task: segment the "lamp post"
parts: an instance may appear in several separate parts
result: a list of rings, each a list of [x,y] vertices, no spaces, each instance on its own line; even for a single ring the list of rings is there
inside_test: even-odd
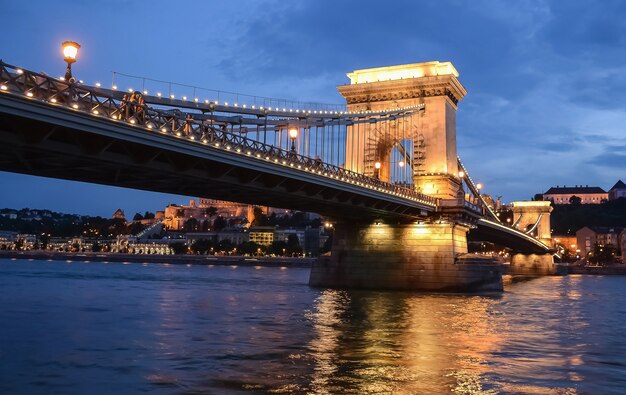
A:
[[[291,140],[291,151],[292,153],[296,153],[296,150],[295,141],[298,135],[298,129],[294,127],[290,127],[288,133],[289,133],[289,137]]]
[[[69,82],[74,82],[74,79],[72,75],[71,66],[76,60],[78,50],[81,46],[77,43],[72,41],[66,41],[62,43],[62,47],[64,59],[67,63],[67,67],[64,79]]]
[[[459,178],[463,179],[465,176],[465,172],[463,171],[459,171],[458,174]]]
[[[481,183],[477,183],[476,186],[477,189],[480,193],[480,191],[482,188],[483,187]]]
[[[378,179],[379,179],[379,175],[381,166],[381,162],[380,161],[376,161],[374,165],[375,169],[375,178]]]

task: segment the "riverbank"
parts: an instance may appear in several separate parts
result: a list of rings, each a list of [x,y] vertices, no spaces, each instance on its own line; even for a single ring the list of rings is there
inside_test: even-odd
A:
[[[626,265],[621,265],[617,266],[563,266],[566,270],[567,274],[575,274],[598,275],[626,275]]]
[[[281,267],[285,266],[290,267],[310,267],[317,258],[287,257],[260,257],[238,256],[192,255],[157,255],[135,254],[109,253],[98,253],[84,252],[76,253],[41,251],[0,251],[0,258],[13,259],[52,260],[100,262],[120,262],[178,264],[209,265],[223,265],[260,266]]]

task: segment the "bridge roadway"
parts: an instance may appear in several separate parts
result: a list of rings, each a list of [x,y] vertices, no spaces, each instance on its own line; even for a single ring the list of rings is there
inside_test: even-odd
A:
[[[186,120],[175,113],[146,108],[150,122],[141,123],[119,119],[120,103],[115,101],[120,94],[93,87],[71,87],[67,83],[40,74],[21,71],[10,73],[3,62],[0,92],[0,170],[11,172],[192,196],[199,196],[245,203],[314,212],[343,220],[366,221],[385,219],[401,222],[436,216],[440,209],[438,200],[409,189],[378,180],[215,128],[207,135],[180,134]],[[545,253],[549,248],[529,235],[481,217],[469,237],[504,245],[520,252]],[[349,124],[351,114],[345,113],[319,114],[319,122],[332,122],[332,117],[341,118],[340,123]],[[268,116],[268,110],[252,109],[237,109],[241,113]],[[396,109],[396,114],[375,113],[374,117],[397,116],[406,109]],[[358,122],[370,122],[364,113],[355,114]],[[279,118],[291,115],[277,109],[271,115]],[[211,121],[233,119],[217,114]],[[220,113],[229,110],[224,106],[219,106]],[[306,117],[297,117],[300,122],[306,122]],[[240,116],[235,122],[243,123]],[[161,127],[171,124],[171,129]]]

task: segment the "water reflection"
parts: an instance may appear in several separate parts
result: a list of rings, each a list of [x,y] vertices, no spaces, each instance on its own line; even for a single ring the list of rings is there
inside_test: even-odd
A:
[[[511,285],[503,295],[437,295],[386,292],[319,290],[307,287],[308,270],[248,267],[136,265],[51,262],[0,262],[0,369],[0,394],[55,393],[54,388],[73,388],[78,393],[243,394],[621,394],[626,386],[626,345],[622,335],[626,314],[624,278],[578,276],[550,277]]]
[[[323,291],[315,301],[313,310],[306,317],[312,321],[314,333],[308,347],[314,364],[310,385],[311,392],[317,394],[347,393],[360,394],[406,394],[429,393],[482,394],[511,393],[543,394],[577,393],[576,383],[585,380],[581,350],[587,347],[584,340],[584,329],[590,324],[581,310],[580,278],[575,277],[547,278],[540,288],[523,284],[500,296],[423,295],[377,292]]]
[[[325,291],[317,298],[313,312],[308,316],[313,322],[315,336],[309,347],[315,366],[311,382],[311,390],[317,394],[343,393],[368,394],[392,393],[397,394],[433,393],[434,388],[443,393],[453,392],[464,394],[490,393],[483,389],[482,376],[488,369],[486,362],[488,354],[500,346],[502,335],[495,332],[489,324],[489,309],[495,299],[489,297],[437,296],[388,293]]]

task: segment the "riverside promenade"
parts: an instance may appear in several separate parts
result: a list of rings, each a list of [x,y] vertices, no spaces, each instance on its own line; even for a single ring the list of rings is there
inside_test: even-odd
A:
[[[117,253],[99,253],[82,252],[76,253],[41,251],[0,251],[0,259],[21,259],[95,262],[123,262],[146,263],[177,264],[206,265],[225,265],[252,266],[291,267],[310,267],[317,258],[290,257],[262,257],[240,256],[208,255],[186,255],[188,254],[168,255],[129,254]]]

